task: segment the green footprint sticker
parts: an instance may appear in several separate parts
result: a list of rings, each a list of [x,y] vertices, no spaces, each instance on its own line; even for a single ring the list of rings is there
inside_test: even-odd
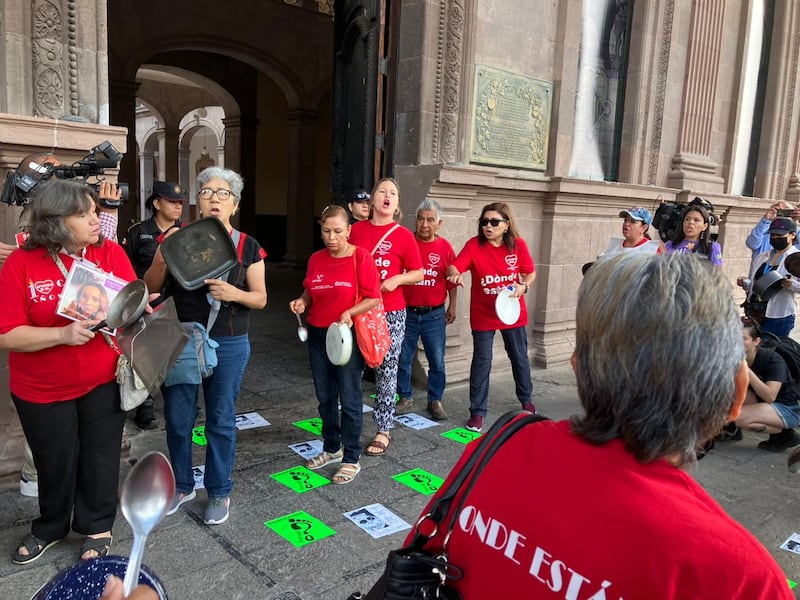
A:
[[[318,436],[322,434],[322,422],[321,418],[311,418],[292,423],[293,425],[303,430]]]
[[[205,426],[199,426],[192,429],[192,442],[199,446],[207,446],[207,441],[205,435]]]
[[[481,434],[478,432],[471,431],[464,428],[456,428],[449,431],[442,433],[441,436],[463,444],[467,444],[472,441],[478,438]]]
[[[436,476],[421,469],[417,468],[394,476],[393,479],[424,495],[432,495],[440,488],[444,480]]]
[[[310,470],[303,466],[298,466],[270,475],[270,477],[289,488],[298,493],[304,493],[312,489],[327,485],[331,482],[324,477]]]
[[[337,532],[305,511],[299,511],[282,517],[265,522],[264,525],[295,546],[299,548],[336,534]]]

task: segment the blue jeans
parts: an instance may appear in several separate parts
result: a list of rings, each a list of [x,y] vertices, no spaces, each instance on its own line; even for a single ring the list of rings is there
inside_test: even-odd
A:
[[[202,381],[206,413],[205,436],[207,441],[204,482],[209,498],[224,498],[230,495],[233,485],[231,478],[235,457],[236,433],[235,425],[236,407],[241,381],[250,356],[250,343],[247,335],[214,338],[220,344],[217,349],[218,363],[211,376]],[[199,385],[189,384],[162,386],[166,424],[167,444],[176,480],[176,492],[187,494],[195,487],[192,472],[192,433],[198,414],[198,399]]]
[[[764,318],[761,324],[761,331],[771,333],[781,338],[787,338],[795,326],[795,315],[790,315],[782,318]]]
[[[319,404],[318,409],[322,422],[323,450],[329,453],[337,452],[343,445],[344,449],[343,463],[358,463],[361,452],[361,444],[360,440],[363,424],[362,408],[363,404],[361,383],[364,364],[363,358],[354,340],[354,346],[349,362],[340,368],[329,361],[326,350],[326,329],[309,326],[309,358],[316,394]],[[341,419],[339,408],[341,402]]]
[[[399,360],[397,390],[400,398],[412,398],[412,364],[417,348],[417,341],[421,336],[425,354],[429,364],[427,395],[427,402],[441,401],[446,383],[445,367],[446,317],[444,305],[425,314],[418,314],[407,308],[404,339]]]
[[[470,374],[470,415],[486,416],[488,408],[488,400],[489,380],[491,368],[494,330],[486,331],[473,331],[472,332],[474,346]],[[504,343],[505,349],[511,363],[513,376],[515,383],[515,391],[518,401],[523,404],[531,401],[532,391],[531,371],[527,351],[527,334],[525,326],[500,330]]]

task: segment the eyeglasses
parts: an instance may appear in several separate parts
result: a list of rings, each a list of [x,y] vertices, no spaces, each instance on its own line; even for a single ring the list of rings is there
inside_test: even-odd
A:
[[[481,227],[486,227],[490,225],[493,227],[497,227],[502,222],[508,222],[508,219],[491,218],[493,219],[481,219],[479,223]]]
[[[205,188],[201,188],[198,193],[198,195],[200,198],[208,200],[215,194],[220,201],[225,201],[234,195],[232,191],[223,188],[217,189]]]

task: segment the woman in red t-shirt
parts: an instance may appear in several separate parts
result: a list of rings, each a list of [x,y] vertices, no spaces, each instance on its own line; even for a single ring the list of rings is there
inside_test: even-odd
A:
[[[352,317],[368,311],[378,305],[381,291],[377,271],[369,252],[348,242],[351,230],[347,213],[343,207],[334,205],[324,209],[320,219],[322,238],[326,248],[313,254],[308,261],[303,294],[289,303],[290,311],[300,315],[308,309],[307,322],[309,326],[309,356],[322,425],[323,451],[306,462],[306,467],[315,470],[331,463],[342,463],[331,481],[336,484],[350,483],[360,471],[361,437],[363,419],[361,377],[364,361],[355,343],[349,362],[342,366],[336,366],[329,360],[326,350],[326,331],[333,322],[353,327]],[[341,403],[341,418],[338,407]]]
[[[30,235],[22,249],[11,253],[0,272],[0,347],[9,351],[9,388],[38,471],[40,516],[32,521],[30,534],[26,535],[12,558],[17,565],[32,562],[72,530],[86,536],[80,549],[83,560],[108,554],[111,543],[111,530],[115,519],[121,442],[125,414],[120,407],[119,387],[115,376],[118,353],[104,337],[90,329],[100,321],[99,314],[73,321],[56,313],[69,269],[76,261],[98,271],[98,279],[108,272],[126,281],[135,279],[135,273],[123,249],[117,243],[102,239],[93,190],[79,181],[55,179],[40,185],[30,207]]]
[[[534,263],[526,244],[517,232],[510,209],[505,203],[491,203],[483,208],[478,224],[478,235],[468,241],[447,271],[447,280],[456,285],[463,285],[461,273],[469,270],[472,276],[470,318],[474,346],[470,374],[470,418],[465,426],[472,431],[481,431],[488,404],[489,377],[491,368],[493,343],[495,331],[500,330],[507,354],[511,362],[517,397],[523,409],[536,412],[532,399],[532,386],[527,347],[527,307],[522,297],[536,279]],[[516,299],[520,306],[518,319],[512,324],[504,323],[497,314],[495,304],[498,294],[508,289],[511,299]]]
[[[395,404],[399,359],[405,333],[406,305],[402,286],[409,285],[422,281],[424,274],[419,249],[413,234],[407,229],[394,222],[394,217],[399,214],[399,189],[394,179],[386,178],[378,182],[372,192],[372,218],[352,225],[351,242],[371,253],[378,270],[386,319],[392,341],[384,361],[375,369],[376,389],[376,398],[373,416],[378,432],[366,449],[367,455],[376,456],[385,454],[391,442],[390,431],[394,426]]]

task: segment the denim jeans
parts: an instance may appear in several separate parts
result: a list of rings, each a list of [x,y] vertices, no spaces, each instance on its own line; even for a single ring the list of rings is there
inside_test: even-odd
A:
[[[761,331],[771,333],[779,337],[784,338],[788,337],[795,325],[795,315],[791,315],[781,318],[764,318],[761,324]]]
[[[214,369],[213,374],[202,382],[206,416],[205,435],[207,441],[204,482],[209,498],[223,498],[229,496],[233,486],[231,478],[235,457],[236,431],[235,426],[236,404],[243,375],[250,356],[250,343],[247,335],[214,338],[219,344],[217,350],[218,364]],[[197,418],[199,385],[179,384],[162,387],[166,423],[167,443],[176,480],[176,492],[189,493],[194,487],[192,468],[192,432]]]
[[[400,398],[412,398],[412,364],[417,348],[417,341],[421,336],[425,354],[429,364],[427,394],[427,402],[441,401],[446,383],[445,369],[446,313],[444,306],[423,314],[418,314],[407,308],[404,339],[399,360],[397,390]]]
[[[328,359],[326,349],[326,337],[327,329],[308,325],[309,334],[308,343],[310,363],[316,396],[319,403],[318,408],[322,422],[323,450],[329,453],[337,452],[343,445],[344,449],[343,463],[358,463],[361,452],[361,444],[360,440],[363,424],[361,379],[364,365],[363,359],[354,340],[354,347],[349,362],[339,368]],[[338,404],[341,403],[341,417]]]
[[[486,416],[488,408],[489,379],[491,370],[493,342],[495,331],[472,331],[474,347],[470,373],[470,415]],[[500,330],[504,343],[505,349],[511,363],[515,387],[516,397],[521,404],[531,401],[532,391],[531,371],[527,351],[527,334],[525,326]]]

